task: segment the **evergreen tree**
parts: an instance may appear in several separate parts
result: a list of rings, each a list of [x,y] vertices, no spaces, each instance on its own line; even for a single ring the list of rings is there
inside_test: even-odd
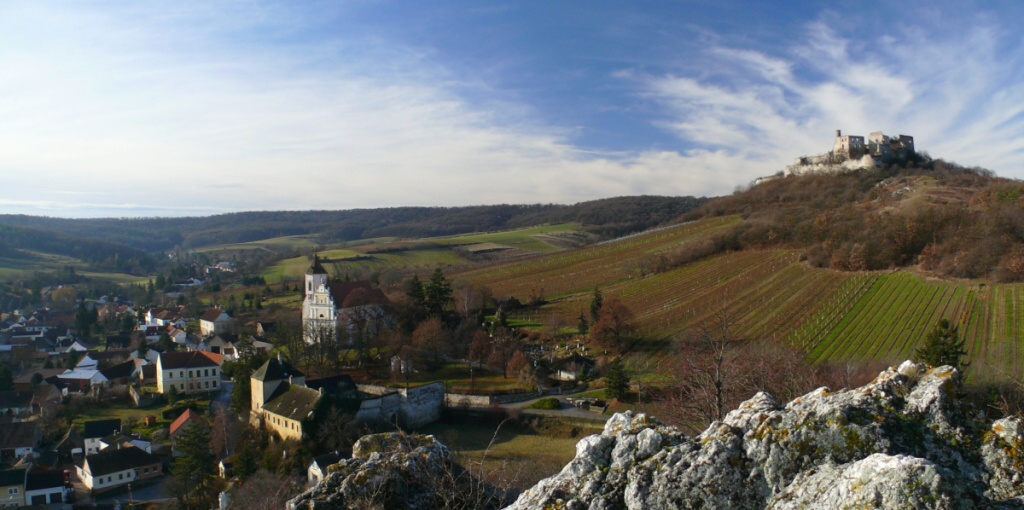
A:
[[[967,354],[965,347],[965,340],[959,337],[958,326],[952,325],[947,319],[941,319],[927,336],[924,345],[916,350],[916,356],[919,361],[934,367],[948,365],[962,371],[970,364],[963,359]]]
[[[209,495],[206,490],[215,473],[215,457],[210,445],[210,432],[205,423],[196,420],[187,425],[176,437],[174,448],[182,454],[175,459],[172,469],[178,489],[177,493],[180,502],[184,508],[209,508],[208,504]]]
[[[600,312],[603,304],[603,297],[599,288],[595,288],[590,305],[590,309],[591,323],[594,323],[598,321],[600,316]]]
[[[8,391],[13,389],[13,374],[10,368],[7,364],[2,364],[0,367],[0,391]]]
[[[608,398],[620,398],[626,394],[629,388],[630,378],[621,360],[616,360],[609,365],[606,371],[605,377],[606,387],[605,393]]]
[[[406,294],[415,306],[425,306],[425,299],[424,286],[416,274],[413,278],[406,283]]]
[[[425,304],[430,314],[436,316],[442,315],[447,306],[453,301],[453,289],[440,268],[436,268],[426,285],[424,285]]]
[[[577,330],[579,335],[587,335],[589,328],[589,324],[587,320],[586,316],[582,310],[578,318],[577,325]]]

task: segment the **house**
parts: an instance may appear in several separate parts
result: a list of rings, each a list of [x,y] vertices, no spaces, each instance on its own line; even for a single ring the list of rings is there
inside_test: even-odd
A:
[[[68,498],[72,489],[65,484],[64,473],[57,471],[49,471],[31,472],[28,472],[25,484],[25,503],[29,505],[40,505],[64,503]]]
[[[220,356],[200,351],[188,352],[165,352],[158,357],[156,370],[158,391],[164,395],[173,387],[180,393],[190,393],[219,391],[220,373]]]
[[[41,438],[41,432],[35,422],[13,422],[11,423],[0,423],[0,461],[11,461],[22,458],[33,453]]]
[[[217,308],[210,308],[200,319],[200,332],[205,337],[211,336],[217,334],[229,332],[231,321],[231,317],[225,312]]]
[[[234,344],[231,340],[226,339],[220,335],[216,335],[211,338],[205,340],[199,344],[198,349],[207,352],[223,355],[225,359],[233,361],[238,359],[238,354]]]
[[[187,345],[189,341],[187,333],[184,329],[180,329],[172,326],[173,327],[168,327],[167,332],[168,335],[173,342],[179,345]]]
[[[173,447],[177,438],[183,431],[192,426],[200,426],[209,428],[209,423],[201,416],[196,412],[188,408],[172,422],[169,428],[169,434],[172,444],[172,455],[177,457],[181,453]]]
[[[103,376],[110,382],[114,384],[127,384],[138,378],[139,365],[132,358],[100,371]]]
[[[25,487],[28,468],[17,468],[15,469],[8,469],[0,471],[0,508],[17,507],[25,506],[26,502],[25,497]]]
[[[54,368],[50,369],[44,368],[27,370],[13,380],[15,390],[26,391],[32,391],[35,384],[33,384],[33,379],[36,374],[40,374],[40,378],[36,380],[44,380],[50,377],[55,376],[65,371],[63,368]]]
[[[74,427],[70,427],[68,431],[54,447],[60,458],[67,460],[84,454],[84,440]]]
[[[328,466],[332,465],[340,461],[344,457],[337,451],[317,456],[311,461],[307,468],[308,486],[313,486],[322,481],[328,471]]]
[[[70,392],[82,392],[95,385],[103,385],[107,383],[107,379],[99,370],[91,369],[76,369],[65,371],[57,376],[67,387]]]
[[[64,395],[55,385],[44,382],[37,386],[32,392],[32,400],[31,402],[33,414],[40,414],[45,410],[54,410],[59,406]]]
[[[388,299],[380,289],[376,289],[368,282],[364,281],[331,283],[327,273],[315,254],[313,262],[305,275],[305,295],[302,312],[304,336],[305,341],[310,344],[318,342],[321,338],[334,336],[340,327],[348,328],[351,334],[372,334],[385,315],[384,308],[388,303]]]
[[[87,455],[99,452],[103,448],[102,439],[113,434],[121,433],[122,425],[120,418],[95,420],[84,422],[82,436],[84,442],[85,454]]]
[[[112,434],[100,440],[100,452],[109,448],[136,447],[148,453],[152,453],[152,442],[144,440],[140,438],[130,436],[122,432]]]
[[[268,428],[278,433],[282,438],[301,439],[303,432],[301,422],[309,416],[321,395],[319,391],[306,388],[304,375],[280,356],[267,361],[253,373],[250,379],[251,404],[253,421],[262,420]]]
[[[594,361],[578,354],[574,354],[567,358],[560,360],[553,366],[554,372],[551,376],[551,379],[558,381],[575,382],[580,380],[593,372],[596,365]]]
[[[28,391],[19,391],[11,390],[9,391],[0,391],[0,415],[12,417],[20,417],[32,415],[32,401],[33,393]]]
[[[135,447],[124,447],[122,448],[109,448],[98,453],[86,456],[81,466],[76,466],[77,474],[86,488],[95,491],[106,490],[133,482],[156,477],[161,474],[161,458]]]

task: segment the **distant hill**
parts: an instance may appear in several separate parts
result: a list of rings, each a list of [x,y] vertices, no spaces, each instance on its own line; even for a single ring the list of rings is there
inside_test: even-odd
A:
[[[176,247],[191,249],[218,244],[247,242],[292,235],[315,235],[325,244],[335,242],[384,237],[416,238],[510,229],[536,225],[574,222],[582,224],[585,230],[607,238],[633,232],[664,223],[702,205],[708,199],[692,197],[637,196],[612,198],[567,205],[546,204],[455,207],[408,207],[335,211],[290,211],[242,212],[204,217],[100,219],[71,219],[18,215],[0,215],[0,225],[69,236],[79,239],[98,239],[152,253],[170,250]],[[16,237],[18,231],[9,233]]]

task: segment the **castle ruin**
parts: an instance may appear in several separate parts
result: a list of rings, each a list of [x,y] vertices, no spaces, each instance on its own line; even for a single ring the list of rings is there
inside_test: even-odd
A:
[[[798,158],[794,164],[785,168],[784,175],[798,175],[807,173],[832,172],[873,168],[888,162],[907,158],[915,154],[914,138],[910,136],[901,134],[893,138],[880,131],[873,132],[867,137],[852,135],[844,135],[837,129],[832,151],[814,156],[805,156]]]

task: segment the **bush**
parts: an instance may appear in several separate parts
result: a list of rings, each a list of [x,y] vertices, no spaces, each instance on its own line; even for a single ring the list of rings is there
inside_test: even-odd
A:
[[[527,408],[532,409],[553,410],[557,410],[561,409],[561,405],[560,401],[556,398],[552,397],[547,397],[538,400],[535,402],[527,406]]]

